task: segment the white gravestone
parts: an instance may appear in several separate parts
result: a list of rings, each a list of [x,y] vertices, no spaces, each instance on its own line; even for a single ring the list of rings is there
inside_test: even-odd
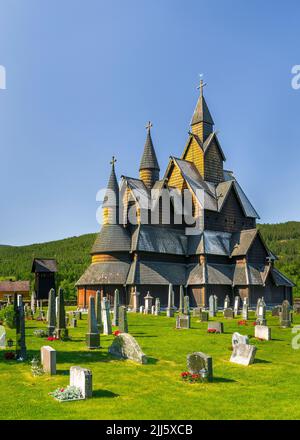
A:
[[[43,367],[44,372],[49,374],[52,375],[56,375],[56,350],[49,346],[45,346],[41,347],[41,363]]]
[[[255,337],[259,339],[267,340],[271,340],[271,328],[267,326],[261,325],[256,325],[255,328]]]
[[[93,397],[92,396],[92,371],[78,366],[74,366],[70,368],[70,386],[73,386],[79,388],[82,394],[82,395],[85,399]]]
[[[240,333],[236,332],[232,334],[232,345],[233,349],[236,345],[243,344],[249,344],[249,337],[246,335],[241,335]]]
[[[238,344],[234,346],[232,355],[230,359],[230,362],[235,363],[241,365],[248,366],[254,362],[254,360],[256,352],[256,347],[252,345],[246,344]]]
[[[6,347],[6,332],[4,326],[1,325],[0,328],[0,349],[5,349]]]

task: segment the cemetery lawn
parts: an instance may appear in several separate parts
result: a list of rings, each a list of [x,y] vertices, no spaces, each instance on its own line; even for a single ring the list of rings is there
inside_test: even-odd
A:
[[[85,346],[85,334],[87,325],[86,314],[77,329],[69,329],[72,340],[68,342],[56,341],[52,342],[33,336],[35,328],[46,328],[45,324],[35,321],[26,321],[26,340],[29,358],[39,355],[41,346],[50,345],[57,350],[57,376],[32,377],[30,362],[21,363],[4,359],[4,351],[0,351],[0,396],[1,406],[0,419],[130,419],[134,420],[161,419],[300,419],[300,376],[299,371],[300,351],[292,348],[292,338],[296,336],[291,330],[279,328],[278,318],[272,316],[268,313],[267,320],[272,329],[272,341],[258,341],[252,337],[250,342],[258,347],[255,364],[246,367],[229,363],[232,332],[238,331],[242,334],[254,335],[253,319],[248,320],[248,326],[238,327],[238,319],[225,321],[220,313],[216,320],[224,322],[224,335],[207,334],[207,323],[199,323],[192,317],[192,330],[175,330],[175,319],[135,314],[128,314],[129,331],[138,341],[149,360],[148,365],[139,365],[132,362],[115,360],[107,353],[114,336],[101,336],[102,350],[88,351]],[[62,403],[55,401],[48,393],[69,384],[69,369],[73,364],[92,369],[93,375],[93,398],[85,401]],[[207,384],[190,384],[182,382],[180,375],[186,368],[186,355],[195,351],[201,351],[213,356],[214,382]],[[7,330],[7,336],[15,339],[15,330]],[[294,325],[300,324],[300,315],[295,315]]]

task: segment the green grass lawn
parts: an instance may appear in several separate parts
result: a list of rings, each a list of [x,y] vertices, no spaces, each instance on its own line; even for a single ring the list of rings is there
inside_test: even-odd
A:
[[[39,355],[41,345],[50,345],[57,350],[57,375],[36,377],[31,376],[30,364],[4,360],[4,352],[0,352],[0,383],[1,419],[176,419],[300,419],[300,377],[299,370],[300,350],[291,349],[292,330],[279,328],[278,318],[268,316],[268,323],[272,328],[273,341],[258,341],[252,338],[250,342],[257,346],[256,362],[248,367],[230,364],[231,335],[235,331],[254,336],[253,320],[249,320],[247,327],[238,327],[238,319],[225,321],[220,313],[217,319],[224,322],[225,333],[221,335],[207,334],[207,323],[200,323],[192,319],[192,330],[175,330],[175,319],[135,314],[128,314],[129,331],[138,341],[149,360],[148,365],[139,365],[129,361],[114,360],[108,353],[108,348],[114,337],[101,335],[102,350],[88,351],[85,346],[86,315],[77,329],[70,329],[71,341],[65,342],[58,341],[52,342],[33,336],[33,331],[46,325],[35,321],[26,321],[27,346],[29,358]],[[47,393],[69,384],[69,369],[73,364],[92,369],[94,396],[91,400],[66,403],[60,403],[52,399]],[[207,384],[189,384],[181,381],[180,373],[186,370],[186,355],[194,351],[201,351],[213,356],[214,382]],[[8,329],[8,337],[15,339],[15,332]],[[300,324],[300,318],[296,314],[294,324]]]

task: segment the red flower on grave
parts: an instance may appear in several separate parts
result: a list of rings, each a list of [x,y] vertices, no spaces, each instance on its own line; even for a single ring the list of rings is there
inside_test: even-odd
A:
[[[216,333],[217,331],[217,329],[210,328],[206,331],[209,333]]]
[[[238,321],[238,323],[239,326],[243,326],[247,325],[247,321],[245,320],[242,320]]]
[[[15,354],[12,352],[6,352],[4,356],[6,360],[11,360],[15,359]]]
[[[253,322],[253,326],[256,326],[258,324],[255,322]]]
[[[113,335],[116,337],[120,335],[122,333],[118,330],[117,330],[113,332]]]
[[[60,392],[63,393],[65,391],[63,387],[61,390],[60,388]]]

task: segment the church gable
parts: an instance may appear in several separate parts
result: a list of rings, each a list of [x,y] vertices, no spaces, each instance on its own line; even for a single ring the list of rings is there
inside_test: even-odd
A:
[[[215,140],[213,140],[207,150],[205,154],[204,163],[204,180],[218,184],[224,180],[223,167],[223,158],[221,154],[220,150]]]
[[[183,154],[182,159],[188,161],[192,162],[194,164],[201,175],[202,176],[204,176],[204,153],[198,142],[195,137],[192,137],[186,149]]]
[[[247,256],[247,260],[251,263],[258,264],[265,264],[266,260],[266,259],[269,255],[268,251],[259,234],[260,233],[258,233],[253,241],[252,245],[249,249]]]

